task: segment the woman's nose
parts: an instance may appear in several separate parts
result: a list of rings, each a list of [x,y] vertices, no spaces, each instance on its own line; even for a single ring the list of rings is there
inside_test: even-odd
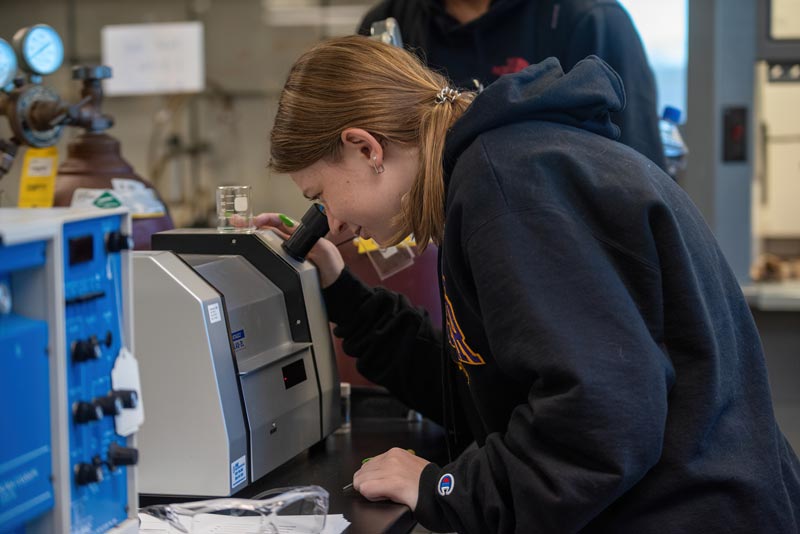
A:
[[[346,224],[344,222],[340,221],[331,215],[330,212],[326,211],[326,215],[328,220],[329,230],[332,235],[337,235],[346,228]]]

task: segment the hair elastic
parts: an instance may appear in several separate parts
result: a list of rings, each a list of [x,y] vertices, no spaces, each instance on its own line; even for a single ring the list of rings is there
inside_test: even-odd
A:
[[[452,103],[462,94],[455,89],[450,88],[449,86],[444,86],[441,90],[435,97],[435,105],[443,104],[448,101]]]

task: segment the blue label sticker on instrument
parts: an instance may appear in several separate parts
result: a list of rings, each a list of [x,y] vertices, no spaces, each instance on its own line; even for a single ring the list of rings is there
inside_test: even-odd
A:
[[[233,332],[231,337],[232,339],[234,350],[238,351],[245,348],[245,333],[243,329]]]
[[[241,484],[246,482],[247,476],[247,467],[246,456],[243,456],[231,463],[231,487],[232,489]]]
[[[438,483],[438,492],[443,496],[449,495],[453,491],[454,485],[454,477],[449,473],[442,475]]]

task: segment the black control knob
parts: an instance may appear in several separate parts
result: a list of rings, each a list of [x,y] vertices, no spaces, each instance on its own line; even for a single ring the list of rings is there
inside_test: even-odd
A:
[[[107,348],[110,348],[112,344],[113,340],[113,335],[111,331],[107,331],[105,338],[104,343]]]
[[[73,341],[71,348],[72,357],[72,361],[77,363],[84,362],[91,360],[95,360],[100,358],[102,354],[99,341],[95,335],[85,340],[79,340]]]
[[[122,403],[123,408],[130,409],[136,408],[138,405],[138,395],[137,391],[133,390],[117,390],[111,392],[111,395],[120,399]]]
[[[79,485],[86,485],[93,483],[101,482],[103,479],[103,472],[102,468],[103,464],[102,460],[97,456],[95,456],[91,464],[87,463],[80,463],[75,466],[76,483]]]
[[[115,416],[121,414],[123,407],[123,402],[121,398],[111,395],[104,397],[99,397],[94,399],[93,404],[101,408],[103,414],[107,416]]]
[[[118,231],[113,231],[106,234],[106,250],[110,253],[116,253],[124,250],[128,250],[133,248],[132,240],[131,236],[122,233]]]
[[[138,450],[134,448],[123,447],[114,442],[113,441],[108,450],[108,463],[111,469],[113,469],[117,466],[121,466],[136,465],[138,462]]]
[[[80,424],[84,424],[95,421],[101,420],[103,416],[103,411],[101,407],[95,404],[81,401],[82,402],[76,402],[73,406],[73,414],[75,423]]]

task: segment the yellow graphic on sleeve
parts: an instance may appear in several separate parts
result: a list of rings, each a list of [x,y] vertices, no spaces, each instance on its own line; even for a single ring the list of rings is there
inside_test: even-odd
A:
[[[451,301],[445,291],[446,317],[448,340],[449,344],[454,348],[458,356],[458,361],[463,364],[474,365],[483,365],[486,363],[483,358],[470,347],[456,318]]]
[[[58,157],[58,149],[54,146],[45,148],[28,148],[25,154],[20,182],[18,207],[33,208],[52,207],[54,199],[55,179],[57,171]]]

